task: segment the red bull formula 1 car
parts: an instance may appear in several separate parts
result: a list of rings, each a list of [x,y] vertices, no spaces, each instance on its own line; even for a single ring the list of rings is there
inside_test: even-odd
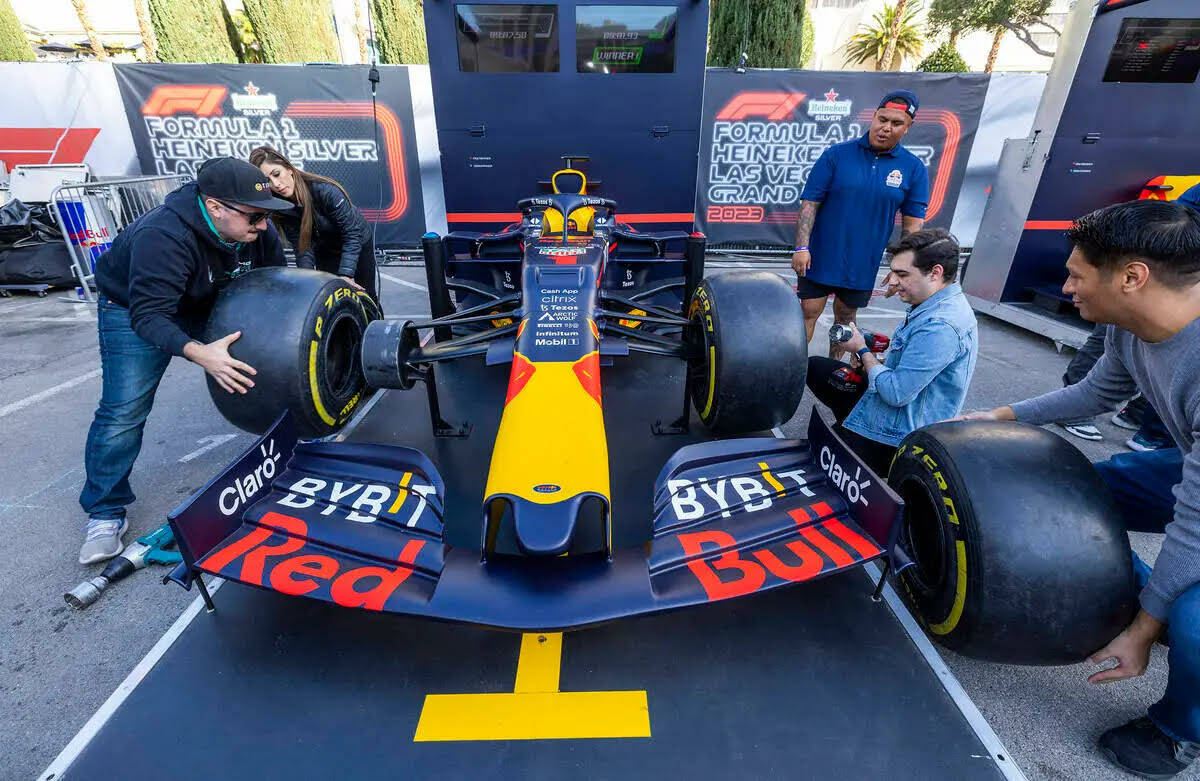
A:
[[[212,391],[226,418],[263,438],[170,518],[185,561],[172,578],[189,587],[198,572],[355,608],[444,619],[512,630],[560,630],[740,596],[818,578],[877,559],[899,575],[907,600],[937,639],[966,653],[1015,662],[1076,662],[1124,628],[1135,606],[1127,542],[1086,459],[1055,436],[1021,425],[948,424],[916,432],[902,447],[888,482],[868,469],[814,413],[805,440],[753,436],[791,420],[803,392],[807,359],[803,316],[790,285],[773,272],[736,271],[703,278],[704,238],[680,232],[639,233],[620,223],[616,202],[587,194],[586,177],[568,168],[553,177],[553,193],[520,202],[521,220],[496,234],[427,235],[424,246],[433,318],[421,322],[382,319],[374,302],[331,275],[295,269],[264,269],[242,276],[223,292],[209,324],[212,335],[243,331],[231,352],[258,368],[256,387],[244,397]],[[453,360],[511,364],[506,387],[481,390],[504,398],[478,511],[479,546],[448,545],[445,538],[447,480],[430,458],[400,442],[371,444],[330,441],[373,388],[409,389],[423,381],[436,435],[453,438],[470,432],[442,419],[435,368]],[[682,446],[661,466],[645,518],[613,517],[609,462],[639,448],[638,441],[610,441],[604,418],[605,367],[637,353],[687,364],[681,419],[658,424],[657,436],[688,429],[689,405],[720,439]],[[650,522],[643,544],[614,548],[613,526]],[[1054,486],[1036,486],[1047,462],[1057,464],[1062,477]]]

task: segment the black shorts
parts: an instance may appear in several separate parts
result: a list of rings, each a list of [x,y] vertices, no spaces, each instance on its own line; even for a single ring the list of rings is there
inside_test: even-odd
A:
[[[797,276],[797,297],[802,300],[824,298],[831,294],[835,295],[845,306],[855,309],[865,308],[869,303],[874,290],[859,290],[827,285],[811,280],[806,277]]]

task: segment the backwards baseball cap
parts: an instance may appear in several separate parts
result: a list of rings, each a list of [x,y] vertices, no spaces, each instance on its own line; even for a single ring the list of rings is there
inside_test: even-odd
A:
[[[913,92],[906,90],[895,90],[885,95],[879,104],[878,108],[889,108],[903,111],[908,114],[911,118],[915,118],[916,113],[919,107],[919,100]]]
[[[233,203],[272,211],[287,211],[296,207],[293,203],[273,196],[267,179],[257,167],[246,161],[231,157],[222,157],[206,160],[197,171],[197,185],[201,195]]]

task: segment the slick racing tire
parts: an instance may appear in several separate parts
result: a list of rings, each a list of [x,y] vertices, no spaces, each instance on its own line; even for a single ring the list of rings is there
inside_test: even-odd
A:
[[[1031,665],[1071,664],[1084,660],[1129,625],[1138,607],[1129,542],[1123,524],[1099,475],[1080,451],[1048,431],[1015,422],[971,422],[938,423],[915,431],[903,440],[890,470],[888,481],[906,503],[899,545],[916,562],[899,575],[901,595],[935,641],[963,655],[996,662]]]
[[[727,273],[704,279],[693,296],[688,309],[692,344],[697,348],[689,364],[689,380],[693,403],[703,423],[717,434],[731,435],[768,430],[792,418],[804,392],[807,366],[807,344],[803,312],[790,286],[775,273],[746,271]]]
[[[229,346],[231,355],[255,368],[254,385],[245,395],[224,391],[211,377],[207,377],[210,395],[221,414],[235,426],[253,433],[263,433],[284,410],[290,410],[300,438],[320,438],[334,433],[342,427],[364,399],[367,391],[360,364],[361,342],[368,323],[382,316],[377,306],[367,294],[357,291],[338,276],[319,271],[279,267],[254,270],[234,280],[220,294],[206,326],[205,341],[210,342],[241,330],[241,336]]]

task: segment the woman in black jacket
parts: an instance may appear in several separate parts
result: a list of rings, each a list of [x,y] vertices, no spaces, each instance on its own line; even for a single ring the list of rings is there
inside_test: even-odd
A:
[[[252,151],[248,160],[267,176],[273,194],[296,204],[297,208],[291,212],[277,212],[273,218],[295,252],[298,267],[313,268],[341,276],[379,301],[376,278],[376,268],[371,230],[362,214],[353,204],[341,185],[329,178],[297,169],[273,147],[261,146]]]

